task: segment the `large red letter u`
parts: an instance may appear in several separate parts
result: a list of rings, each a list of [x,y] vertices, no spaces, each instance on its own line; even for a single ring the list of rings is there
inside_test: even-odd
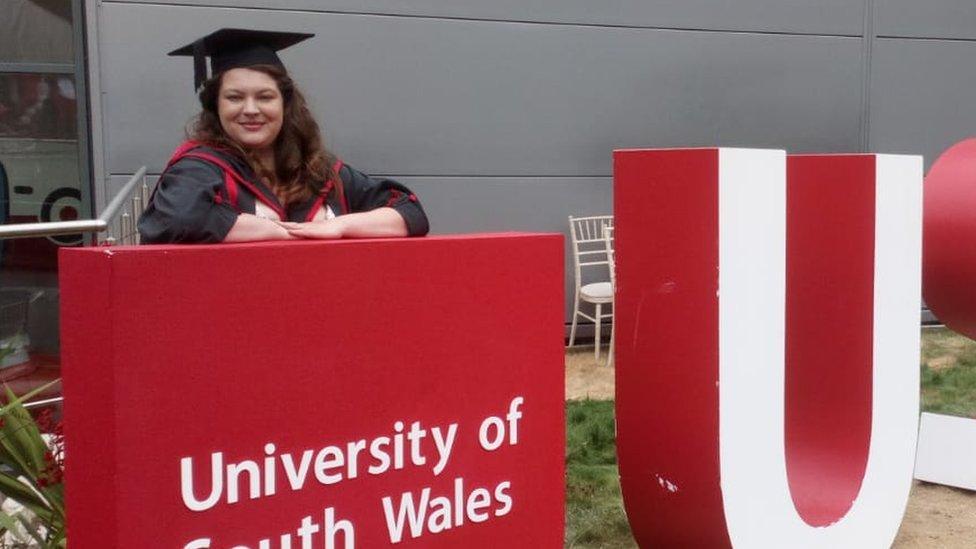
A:
[[[734,149],[616,151],[614,159],[617,275],[616,313],[618,454],[625,505],[636,540],[644,547],[889,547],[897,532],[911,485],[917,431],[922,162],[919,157],[880,155],[787,156],[783,151]]]

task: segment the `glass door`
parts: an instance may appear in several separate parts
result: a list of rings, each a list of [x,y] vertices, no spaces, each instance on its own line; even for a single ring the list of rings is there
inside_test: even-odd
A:
[[[91,217],[88,135],[82,0],[1,0],[0,5],[0,224],[68,220]],[[82,244],[81,234],[43,238],[0,240],[0,382],[33,377],[57,366],[59,350],[58,321],[57,248]]]

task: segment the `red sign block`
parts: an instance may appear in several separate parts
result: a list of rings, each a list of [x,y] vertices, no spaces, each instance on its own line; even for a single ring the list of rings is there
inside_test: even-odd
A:
[[[355,547],[557,547],[562,545],[564,517],[563,246],[559,235],[502,234],[391,240],[63,249],[60,258],[69,532],[74,549],[152,547],[201,548]]]
[[[976,339],[976,292],[973,285],[976,280],[976,247],[973,243],[976,236],[976,146],[976,138],[969,138],[954,145],[943,153],[931,168],[925,179],[923,285],[923,292],[926,303],[939,319],[952,329]]]
[[[783,150],[707,149],[615,151],[615,236],[617,265],[616,325],[616,395],[618,455],[623,495],[633,533],[642,547],[880,547],[892,544],[911,486],[917,430],[921,232],[921,157],[885,155],[831,155],[787,156]]]

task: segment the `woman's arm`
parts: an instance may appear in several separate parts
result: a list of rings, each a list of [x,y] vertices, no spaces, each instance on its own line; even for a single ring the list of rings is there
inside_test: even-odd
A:
[[[292,236],[286,228],[277,222],[251,214],[241,213],[222,242],[242,242],[268,240],[296,239],[298,236]]]
[[[392,179],[371,177],[347,165],[343,165],[339,172],[350,212],[368,212],[384,208],[391,209],[400,215],[405,224],[406,234],[391,235],[387,234],[369,236],[423,236],[429,232],[429,225],[427,217],[416,195],[407,187]]]
[[[143,243],[216,243],[224,240],[238,218],[238,212],[219,198],[224,179],[219,167],[195,158],[184,158],[175,163],[163,173],[150,201],[138,222],[138,227]]]
[[[326,220],[301,223],[282,223],[281,225],[292,238],[328,239],[382,237],[402,237],[408,235],[407,225],[400,213],[389,207],[382,207],[370,211],[353,213]]]

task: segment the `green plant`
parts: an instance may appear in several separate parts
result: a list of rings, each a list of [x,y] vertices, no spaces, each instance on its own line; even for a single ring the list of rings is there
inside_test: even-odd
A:
[[[5,503],[0,512],[0,546],[7,548],[36,547],[47,549],[66,547],[62,437],[60,424],[55,424],[49,409],[42,410],[35,419],[22,404],[59,381],[55,381],[19,397],[6,387],[7,404],[0,408],[0,493],[20,505],[13,506]]]

